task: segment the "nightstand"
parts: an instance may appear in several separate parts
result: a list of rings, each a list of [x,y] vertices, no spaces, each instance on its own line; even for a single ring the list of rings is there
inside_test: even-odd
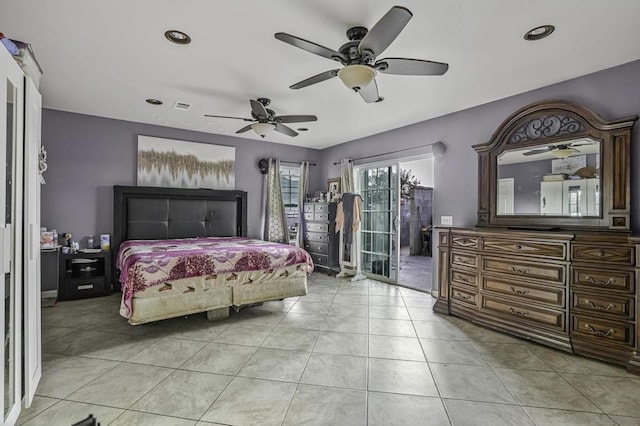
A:
[[[109,251],[102,251],[94,253],[59,254],[59,267],[58,300],[66,300],[108,295],[111,291],[111,255]]]

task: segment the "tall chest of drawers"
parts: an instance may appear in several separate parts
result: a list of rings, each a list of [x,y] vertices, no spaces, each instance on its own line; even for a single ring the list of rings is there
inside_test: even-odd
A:
[[[335,232],[335,222],[337,203],[304,203],[304,218],[303,222],[304,230],[304,248],[312,256],[315,268],[319,270],[323,270],[327,272],[334,270],[338,267],[338,236]]]
[[[437,312],[463,317],[475,323],[559,349],[626,366],[631,372],[640,373],[640,358],[636,359],[638,346],[637,305],[638,248],[640,241],[619,233],[537,232],[475,228],[447,228],[439,230],[439,298],[433,309]]]

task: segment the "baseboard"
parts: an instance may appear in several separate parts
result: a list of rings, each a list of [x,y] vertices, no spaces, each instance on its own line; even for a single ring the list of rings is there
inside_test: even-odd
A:
[[[50,290],[46,291],[42,291],[41,294],[41,299],[46,299],[57,298],[58,291],[56,290]]]

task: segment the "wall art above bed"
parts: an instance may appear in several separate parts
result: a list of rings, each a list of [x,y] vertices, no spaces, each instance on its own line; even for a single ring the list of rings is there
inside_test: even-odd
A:
[[[137,186],[144,186],[189,188],[228,189],[235,189],[235,147],[224,146],[145,136],[139,134],[138,139],[137,174]]]

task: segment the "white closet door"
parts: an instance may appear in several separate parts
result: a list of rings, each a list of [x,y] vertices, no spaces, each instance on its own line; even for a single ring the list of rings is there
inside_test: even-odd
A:
[[[24,407],[28,408],[31,404],[38,384],[42,374],[41,349],[41,309],[40,244],[40,198],[39,157],[41,145],[41,117],[42,105],[41,96],[35,85],[30,79],[26,79],[25,89],[24,182],[24,218],[25,222],[24,273],[24,320],[25,324],[24,333],[24,363],[25,384]]]
[[[6,49],[0,49],[0,274],[2,278],[0,285],[0,298],[2,309],[0,313],[0,330],[2,334],[2,343],[0,347],[0,356],[2,363],[0,367],[0,384],[3,388],[3,396],[0,402],[0,412],[4,424],[14,424],[20,412],[21,392],[21,358],[22,354],[21,331],[22,235],[22,201],[23,127],[24,76],[21,70]]]

